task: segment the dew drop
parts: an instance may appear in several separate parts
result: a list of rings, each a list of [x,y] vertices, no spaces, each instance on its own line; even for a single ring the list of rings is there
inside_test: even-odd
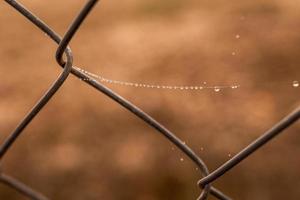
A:
[[[184,158],[180,158],[180,161],[183,162],[184,160]]]
[[[238,34],[234,37],[237,39],[241,38],[240,37],[240,35]]]
[[[216,92],[220,92],[221,89],[219,87],[215,87],[214,90]]]
[[[236,54],[236,52],[232,52],[232,56],[235,56]]]
[[[195,168],[197,172],[199,169],[199,168]]]
[[[296,87],[294,88],[299,87],[299,85],[300,85],[298,81],[293,81],[293,87]]]
[[[232,157],[232,155],[230,154],[228,154],[228,157]]]

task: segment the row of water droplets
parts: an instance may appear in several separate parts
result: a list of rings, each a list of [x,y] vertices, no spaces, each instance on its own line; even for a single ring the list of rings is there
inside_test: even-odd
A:
[[[237,84],[232,85],[218,86],[209,86],[208,87],[207,82],[204,82],[200,85],[189,86],[177,85],[165,85],[149,84],[143,83],[131,82],[116,80],[109,79],[82,69],[78,67],[73,67],[76,69],[82,72],[90,77],[98,80],[105,83],[118,85],[125,86],[134,87],[154,89],[176,90],[195,90],[212,89],[216,92],[220,92],[223,89],[237,89],[241,86]],[[234,36],[236,39],[240,39],[240,35],[238,34]],[[236,52],[231,52],[232,56],[236,56]]]
[[[116,80],[109,79],[82,69],[78,67],[73,67],[87,75],[91,78],[93,78],[105,83],[118,85],[125,86],[134,87],[154,89],[176,90],[195,90],[212,89],[216,92],[220,92],[223,89],[237,89],[241,87],[240,85],[236,84],[232,85],[218,86],[209,86],[208,87],[207,82],[204,82],[200,85],[191,86],[175,85],[165,85],[149,84],[143,83],[131,82]],[[299,87],[299,82],[297,81],[293,81],[292,85],[293,85],[294,88]],[[234,39],[239,39],[242,37],[238,34],[236,34]],[[234,51],[230,54],[233,56],[236,56],[238,52]],[[242,17],[241,20],[245,19],[246,18]]]
[[[129,82],[117,80],[108,79],[98,75],[82,69],[78,67],[73,67],[76,69],[82,72],[92,78],[94,78],[100,81],[105,83],[118,85],[125,86],[133,87],[148,88],[157,89],[176,90],[195,90],[212,89],[216,92],[220,92],[223,89],[237,89],[241,87],[241,86],[237,84],[233,85],[217,86],[209,86],[208,87],[207,82],[203,82],[203,84],[199,86],[182,86],[176,85],[178,86],[170,85],[161,85],[149,84],[133,82]],[[296,81],[296,80],[292,82],[292,86],[296,88],[300,86],[300,85],[299,81]]]
[[[240,87],[240,85],[217,86],[209,86],[208,87],[207,82],[203,82],[203,84],[198,86],[193,86],[167,85],[161,85],[149,84],[133,82],[129,82],[117,80],[108,79],[98,75],[82,69],[78,67],[73,67],[76,69],[84,73],[90,77],[93,78],[97,79],[101,82],[103,82],[111,84],[115,84],[125,86],[135,87],[146,88],[158,89],[175,90],[195,90],[212,89],[216,92],[220,92],[222,88],[223,89],[236,89]]]

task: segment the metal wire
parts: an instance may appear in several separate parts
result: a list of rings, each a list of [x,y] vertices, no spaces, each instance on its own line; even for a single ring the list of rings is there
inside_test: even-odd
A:
[[[63,38],[62,38],[44,22],[37,17],[18,1],[12,0],[4,0],[10,5],[42,31],[48,35],[51,39],[59,45],[56,52],[56,59],[58,63],[63,69],[60,75],[37,103],[25,117],[11,134],[7,138],[0,147],[0,162],[16,140],[21,136],[23,131],[51,99],[67,79],[70,73],[81,79],[86,83],[113,100],[122,106],[159,132],[167,139],[174,144],[196,164],[200,168],[202,178],[198,183],[202,190],[198,200],[207,200],[209,193],[218,199],[225,200],[231,199],[210,184],[256,151],[298,120],[300,116],[300,107],[281,121],[243,150],[216,170],[210,173],[206,165],[200,157],[187,145],[182,141],[172,132],[158,122],[142,110],[121,96],[91,77],[86,74],[73,65],[73,61],[72,52],[68,45],[84,20],[94,7],[98,0],[89,0],[72,23]],[[14,189],[29,198],[37,200],[45,200],[49,198],[35,191],[25,184],[7,175],[0,171],[0,182]],[[62,58],[64,52],[67,59],[65,62]]]

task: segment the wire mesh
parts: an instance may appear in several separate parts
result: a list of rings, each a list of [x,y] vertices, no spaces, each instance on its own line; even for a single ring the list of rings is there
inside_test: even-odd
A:
[[[212,183],[223,176],[227,172],[232,169],[249,156],[256,152],[273,138],[277,136],[297,121],[300,117],[300,106],[250,144],[218,168],[212,172],[209,172],[208,168],[204,161],[184,142],[179,139],[176,135],[135,105],[93,78],[89,76],[73,65],[73,59],[72,52],[68,44],[72,39],[82,23],[95,6],[98,0],[89,0],[79,13],[70,26],[63,37],[60,36],[45,23],[20,3],[14,0],[4,0],[7,3],[42,31],[48,35],[58,46],[56,53],[56,60],[58,65],[62,67],[62,71],[58,78],[54,81],[52,85],[31,110],[10,134],[0,147],[0,162],[18,138],[22,135],[23,131],[47,104],[64,83],[70,74],[74,75],[90,86],[101,92],[152,127],[172,143],[192,160],[200,169],[202,178],[199,180],[198,185],[202,191],[198,199],[203,200],[207,199],[210,194],[218,199],[225,200],[232,199],[224,194],[219,190],[212,186]],[[45,200],[49,199],[41,193],[36,191],[18,180],[6,174],[0,170],[0,182],[7,186],[12,188],[29,198],[37,200]],[[66,54],[66,61],[63,60],[63,54]]]

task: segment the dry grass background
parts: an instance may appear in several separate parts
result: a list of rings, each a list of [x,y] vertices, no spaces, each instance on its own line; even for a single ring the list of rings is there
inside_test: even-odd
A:
[[[71,43],[76,65],[108,78],[130,81],[192,85],[205,81],[211,85],[238,83],[243,87],[237,90],[224,90],[218,93],[210,90],[198,92],[188,91],[181,92],[109,86],[150,114],[175,133],[195,150],[213,170],[270,127],[299,104],[299,88],[292,88],[292,80],[299,80],[300,21],[299,2],[290,0],[242,1],[208,0],[148,0],[144,1],[128,0],[124,1],[101,1]],[[72,76],[64,86],[26,130],[3,161],[3,169],[53,199],[103,199],[107,200],[120,199],[154,200],[159,199],[195,199],[199,192],[196,183],[200,176],[194,165],[155,131],[112,101]],[[0,75],[0,140],[4,139],[62,70],[55,62],[54,55],[57,46],[36,28],[2,1],[0,5]],[[258,200],[299,199],[300,175],[300,149],[299,124],[297,124],[216,182],[215,185],[235,199]],[[23,3],[62,35],[72,19],[85,2],[79,0],[53,1],[22,0]],[[0,199],[10,200],[23,198],[7,187],[0,186]]]

